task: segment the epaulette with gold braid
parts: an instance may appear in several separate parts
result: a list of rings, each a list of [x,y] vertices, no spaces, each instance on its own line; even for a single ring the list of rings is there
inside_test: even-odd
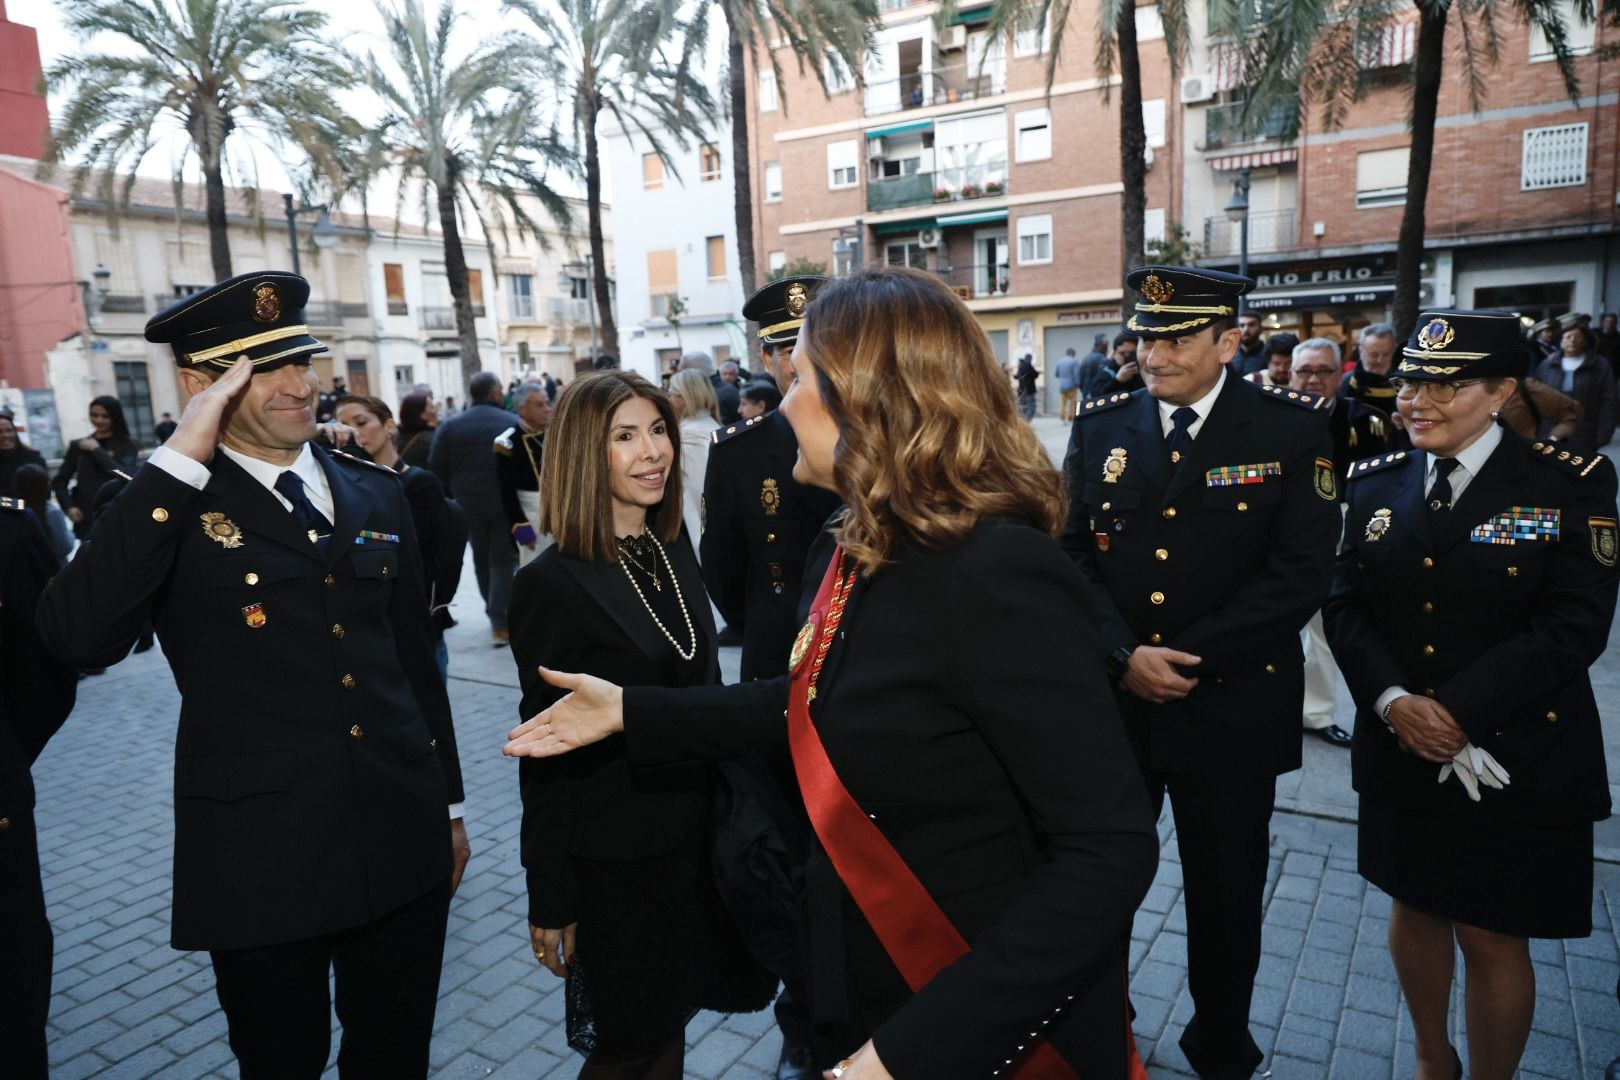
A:
[[[1347,470],[1347,479],[1353,480],[1386,469],[1403,462],[1412,454],[1408,451],[1398,451],[1365,459],[1352,463]]]
[[[711,442],[716,445],[752,430],[763,421],[766,417],[762,415],[717,429],[711,434]]]
[[[1602,454],[1593,454],[1589,456],[1575,454],[1569,450],[1560,448],[1558,444],[1550,442],[1536,442],[1531,445],[1531,458],[1556,466],[1560,466],[1572,472],[1579,477],[1584,477],[1593,472],[1604,459]]]
[[[1131,392],[1118,392],[1113,394],[1091,399],[1084,402],[1078,407],[1076,414],[1077,419],[1086,417],[1118,407],[1131,400],[1132,396]]]
[[[1323,407],[1324,397],[1305,391],[1295,390],[1275,385],[1267,385],[1260,388],[1266,396],[1275,400],[1282,401],[1309,410],[1318,410]]]

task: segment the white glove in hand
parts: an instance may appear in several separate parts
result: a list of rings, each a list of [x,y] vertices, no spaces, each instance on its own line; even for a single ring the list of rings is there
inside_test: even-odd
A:
[[[1486,751],[1469,743],[1453,757],[1453,762],[1441,767],[1437,782],[1442,783],[1450,776],[1455,774],[1470,799],[1476,802],[1480,801],[1480,785],[1500,790],[1510,783],[1510,777],[1506,770]]]

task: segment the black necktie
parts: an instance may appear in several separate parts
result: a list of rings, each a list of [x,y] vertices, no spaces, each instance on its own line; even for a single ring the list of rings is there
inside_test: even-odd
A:
[[[1453,495],[1449,477],[1460,464],[1456,458],[1436,458],[1436,478],[1430,490],[1428,504],[1432,522],[1438,522],[1450,511],[1453,499]]]
[[[304,483],[298,475],[289,470],[281,473],[275,483],[275,490],[292,504],[292,511],[300,528],[306,532],[321,554],[325,554],[332,525],[316,508],[307,495]]]
[[[1198,418],[1198,413],[1192,407],[1182,406],[1171,413],[1172,429],[1166,437],[1166,445],[1171,455],[1172,462],[1178,464],[1190,449],[1193,439],[1189,428]]]

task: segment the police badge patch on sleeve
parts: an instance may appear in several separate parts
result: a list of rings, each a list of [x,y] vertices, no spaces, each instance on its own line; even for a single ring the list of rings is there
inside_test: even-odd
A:
[[[1615,566],[1620,543],[1617,539],[1617,524],[1615,519],[1604,517],[1588,517],[1591,551],[1595,560],[1602,565],[1609,567]]]
[[[1319,457],[1315,461],[1315,490],[1320,497],[1327,501],[1335,501],[1337,497],[1335,472],[1331,459]]]

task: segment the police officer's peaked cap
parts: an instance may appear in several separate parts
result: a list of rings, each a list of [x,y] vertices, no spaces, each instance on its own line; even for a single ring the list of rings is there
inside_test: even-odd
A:
[[[1528,359],[1518,317],[1510,313],[1482,310],[1437,309],[1420,313],[1412,337],[1403,346],[1401,358],[1392,374],[1402,379],[1427,381],[1455,381],[1469,379],[1524,376]]]
[[[153,317],[145,326],[146,341],[170,345],[181,367],[228,369],[245,353],[258,371],[266,371],[325,350],[325,346],[310,334],[303,315],[310,289],[307,279],[285,271],[267,271],[236,276],[182,299]]]
[[[1566,332],[1577,327],[1585,328],[1590,325],[1591,317],[1588,313],[1570,312],[1559,317],[1558,324],[1560,331]]]
[[[790,347],[796,343],[799,330],[803,323],[805,311],[817,291],[828,279],[821,276],[788,276],[769,283],[755,292],[744,304],[742,311],[745,318],[759,324],[758,336],[765,345],[773,347]]]
[[[1218,321],[1236,316],[1239,297],[1256,286],[1253,279],[1220,271],[1193,267],[1149,265],[1130,269],[1125,282],[1142,297],[1126,325],[1128,330],[1149,339],[1184,336],[1212,326]]]

